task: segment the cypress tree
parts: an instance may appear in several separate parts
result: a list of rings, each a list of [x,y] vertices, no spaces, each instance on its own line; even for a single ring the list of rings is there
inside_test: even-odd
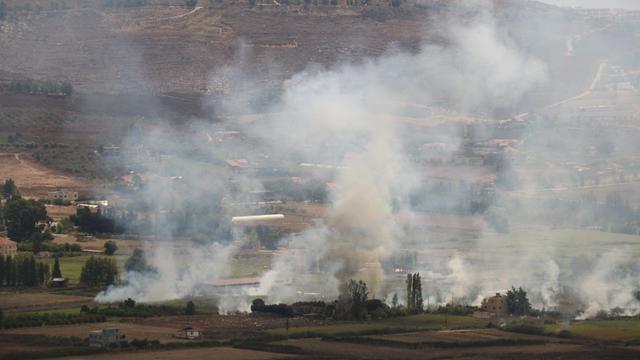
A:
[[[50,269],[49,264],[43,263],[43,280],[42,285],[46,285],[48,278],[49,280],[50,273]]]
[[[421,277],[419,273],[415,273],[413,282],[414,288],[414,311],[418,312],[422,312],[423,310],[423,301],[422,292],[421,281]]]
[[[407,273],[406,288],[407,288],[406,295],[407,293],[406,305],[408,310],[411,311],[413,310],[414,299],[413,288],[413,277],[411,273]]]
[[[12,286],[13,284],[13,261],[12,257],[7,257],[5,260],[5,273],[4,284],[7,286]]]
[[[55,257],[54,266],[53,264],[52,278],[61,278],[62,276],[61,270],[60,267],[59,258],[57,257]]]
[[[0,256],[0,286],[2,286],[4,285],[5,277],[5,256]]]
[[[32,254],[29,258],[28,262],[29,270],[29,274],[28,285],[30,286],[34,286],[38,285],[38,270],[37,263],[34,256]]]

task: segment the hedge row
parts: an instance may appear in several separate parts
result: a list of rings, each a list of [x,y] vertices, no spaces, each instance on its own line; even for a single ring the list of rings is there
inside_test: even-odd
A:
[[[9,328],[32,327],[50,325],[61,325],[78,324],[104,322],[107,322],[107,317],[99,314],[63,314],[49,313],[37,314],[26,314],[8,316],[3,319],[1,325],[4,328]]]

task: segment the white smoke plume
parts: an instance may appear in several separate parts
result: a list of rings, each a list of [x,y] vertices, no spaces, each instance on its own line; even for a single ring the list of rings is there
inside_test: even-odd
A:
[[[633,261],[618,254],[608,254],[580,273],[575,264],[567,264],[566,250],[544,235],[534,241],[515,238],[511,244],[496,241],[490,236],[475,239],[470,251],[458,251],[456,241],[435,244],[430,234],[415,225],[410,202],[411,195],[420,189],[423,175],[432,169],[417,166],[411,159],[410,147],[422,139],[412,122],[423,120],[403,116],[416,104],[428,108],[440,106],[487,121],[497,109],[510,108],[548,80],[546,63],[519,48],[493,16],[487,1],[470,1],[468,6],[473,16],[439,19],[438,27],[446,40],[441,46],[426,42],[413,53],[391,47],[384,56],[355,63],[341,63],[328,68],[312,65],[287,80],[277,101],[253,116],[252,100],[269,92],[268,85],[256,78],[245,59],[251,56],[241,44],[236,65],[212,70],[211,88],[227,88],[227,98],[220,105],[224,121],[215,125],[200,123],[184,136],[157,130],[145,137],[145,148],[156,152],[158,161],[147,167],[157,167],[166,178],[181,176],[181,180],[155,182],[142,193],[146,203],[156,214],[156,221],[166,214],[182,213],[213,194],[222,194],[230,202],[241,191],[264,189],[255,177],[229,174],[224,168],[210,166],[211,161],[256,152],[252,146],[259,144],[271,157],[290,165],[305,162],[330,164],[336,172],[327,217],[308,230],[285,237],[280,244],[287,250],[278,253],[257,289],[246,296],[266,296],[270,302],[287,302],[310,298],[335,300],[341,283],[353,278],[367,281],[372,296],[390,298],[392,289],[403,291],[402,284],[387,285],[382,264],[396,252],[411,248],[421,255],[413,271],[421,271],[425,284],[425,298],[432,304],[462,300],[478,305],[483,297],[516,286],[525,287],[536,307],[553,308],[568,285],[586,305],[585,317],[596,315],[599,310],[635,306],[631,289],[638,284]],[[182,229],[168,220],[154,234],[167,242],[155,243],[150,261],[158,272],[149,274],[125,274],[124,285],[112,287],[97,297],[97,301],[117,301],[130,297],[143,301],[167,300],[199,294],[199,285],[212,279],[229,277],[232,258],[244,244],[242,234],[225,234],[224,224],[211,224],[198,218],[185,227],[200,237],[205,232],[192,230],[212,227],[203,244],[192,250],[182,248]],[[239,130],[250,140],[249,145],[221,146],[195,154],[184,151],[180,143],[212,141],[203,135],[227,129]],[[443,144],[443,152],[450,157],[463,146],[458,132],[428,128]],[[247,310],[249,302],[234,296],[220,298],[221,311]],[[521,180],[527,189],[539,180],[534,177]],[[189,188],[187,199],[174,187]],[[229,218],[232,214],[221,211],[216,218]],[[534,206],[529,212],[545,211],[544,207]],[[311,174],[325,182],[322,172]]]

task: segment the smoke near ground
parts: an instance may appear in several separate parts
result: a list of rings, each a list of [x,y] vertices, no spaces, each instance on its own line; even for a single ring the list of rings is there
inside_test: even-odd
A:
[[[410,52],[391,47],[384,56],[359,63],[342,63],[329,68],[310,65],[307,70],[289,77],[276,101],[269,103],[256,118],[234,121],[234,115],[255,113],[255,97],[263,97],[271,90],[256,81],[245,59],[252,55],[239,50],[237,65],[212,71],[211,82],[233,84],[225,101],[214,103],[224,121],[214,124],[199,120],[182,136],[148,124],[144,134],[129,140],[133,146],[140,144],[153,154],[154,162],[146,155],[131,160],[140,166],[163,174],[143,189],[139,206],[151,209],[154,242],[149,259],[154,271],[124,274],[123,285],[113,286],[97,296],[99,302],[119,301],[131,297],[141,301],[158,301],[200,295],[202,283],[230,276],[231,262],[248,240],[229,226],[225,204],[239,201],[242,193],[264,190],[264,184],[251,175],[231,174],[227,169],[210,165],[212,159],[221,160],[263,151],[274,161],[291,165],[304,162],[333,165],[335,186],[329,195],[328,215],[311,228],[282,238],[281,245],[288,249],[276,255],[269,271],[262,276],[259,288],[245,295],[266,297],[272,302],[290,302],[305,298],[332,299],[337,295],[340,284],[351,279],[366,281],[373,296],[387,298],[402,288],[402,281],[385,272],[384,265],[396,254],[409,251],[418,253],[418,262],[409,270],[423,273],[425,298],[431,305],[453,301],[478,304],[484,296],[516,286],[527,288],[536,307],[552,308],[560,306],[558,299],[569,294],[586,308],[584,317],[617,307],[631,310],[638,306],[631,290],[638,284],[638,267],[631,255],[614,251],[597,256],[581,250],[572,254],[555,239],[540,233],[540,239],[516,239],[509,244],[493,232],[462,245],[455,239],[437,243],[429,232],[424,232],[412,214],[421,191],[424,173],[432,170],[412,162],[412,144],[422,141],[404,114],[414,106],[442,107],[473,116],[476,122],[489,121],[496,111],[521,104],[529,92],[548,83],[548,67],[542,60],[518,46],[492,15],[493,9],[487,2],[475,1],[466,5],[463,20],[453,17],[443,18],[439,27],[446,38],[446,45],[423,44],[418,51]],[[231,146],[206,147],[216,130],[238,130],[252,141]],[[443,157],[452,158],[463,146],[460,134],[444,130],[429,137],[437,137],[445,144]],[[495,200],[501,209],[519,208],[503,216],[534,212],[526,201],[518,204],[506,197]],[[247,301],[221,297],[222,310],[247,310]],[[428,197],[424,206],[452,207],[453,199]],[[523,178],[521,192],[533,188],[536,180]],[[184,143],[205,143],[196,153],[185,148]],[[184,247],[184,238],[199,239],[201,244]],[[144,218],[128,222],[145,228]],[[534,211],[545,211],[542,205]],[[313,174],[323,180],[323,174]]]

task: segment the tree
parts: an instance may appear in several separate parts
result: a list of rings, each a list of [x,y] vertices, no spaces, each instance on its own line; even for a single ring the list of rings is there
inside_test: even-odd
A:
[[[70,219],[75,225],[79,227],[80,231],[88,233],[113,233],[117,230],[114,220],[105,216],[103,216],[101,210],[94,213],[90,209],[82,207],[77,209],[76,215],[71,216]]]
[[[342,295],[346,297],[346,301],[349,308],[349,314],[351,318],[358,319],[362,319],[366,318],[367,314],[366,302],[368,298],[368,291],[366,283],[361,280],[357,282],[351,279],[346,285]]]
[[[392,305],[394,308],[397,307],[398,303],[398,294],[396,293],[394,293],[392,300]]]
[[[49,276],[49,265],[37,261],[33,254],[22,253],[12,257],[0,257],[0,285],[9,286],[41,286],[45,284]]]
[[[185,308],[185,314],[188,315],[193,315],[196,313],[195,304],[192,302],[194,301],[188,301]]]
[[[421,277],[419,273],[409,273],[406,280],[407,294],[406,304],[407,308],[410,312],[414,312],[418,313],[423,311],[423,302],[421,282]]]
[[[136,301],[131,298],[127,298],[124,302],[123,300],[123,306],[126,307],[131,308],[135,308],[136,302]]]
[[[142,249],[136,248],[131,256],[127,260],[125,263],[125,270],[129,272],[143,272],[152,270],[150,266],[147,264],[144,252]]]
[[[60,267],[59,258],[57,257],[55,257],[52,274],[52,278],[62,278],[62,275]]]
[[[4,2],[0,2],[0,21],[4,20],[6,18],[7,8],[6,3]]]
[[[4,209],[4,215],[8,236],[15,241],[20,241],[29,240],[34,233],[38,231],[36,224],[47,219],[47,214],[46,209],[43,203],[33,200],[26,200],[18,196],[14,196],[6,202]]]
[[[517,289],[514,287],[507,292],[506,299],[507,305],[509,313],[515,315],[527,315],[531,310],[531,306],[529,301],[527,295],[526,291],[521,287]]]
[[[19,196],[20,195],[17,187],[14,181],[10,178],[6,180],[2,188],[2,195],[5,199],[9,199],[15,196]]]
[[[99,258],[91,256],[85,263],[81,272],[80,282],[88,286],[106,286],[114,284],[118,277],[118,270],[115,261],[111,258]]]
[[[115,242],[111,240],[108,241],[104,243],[105,254],[109,256],[110,256],[114,255],[118,248]]]

